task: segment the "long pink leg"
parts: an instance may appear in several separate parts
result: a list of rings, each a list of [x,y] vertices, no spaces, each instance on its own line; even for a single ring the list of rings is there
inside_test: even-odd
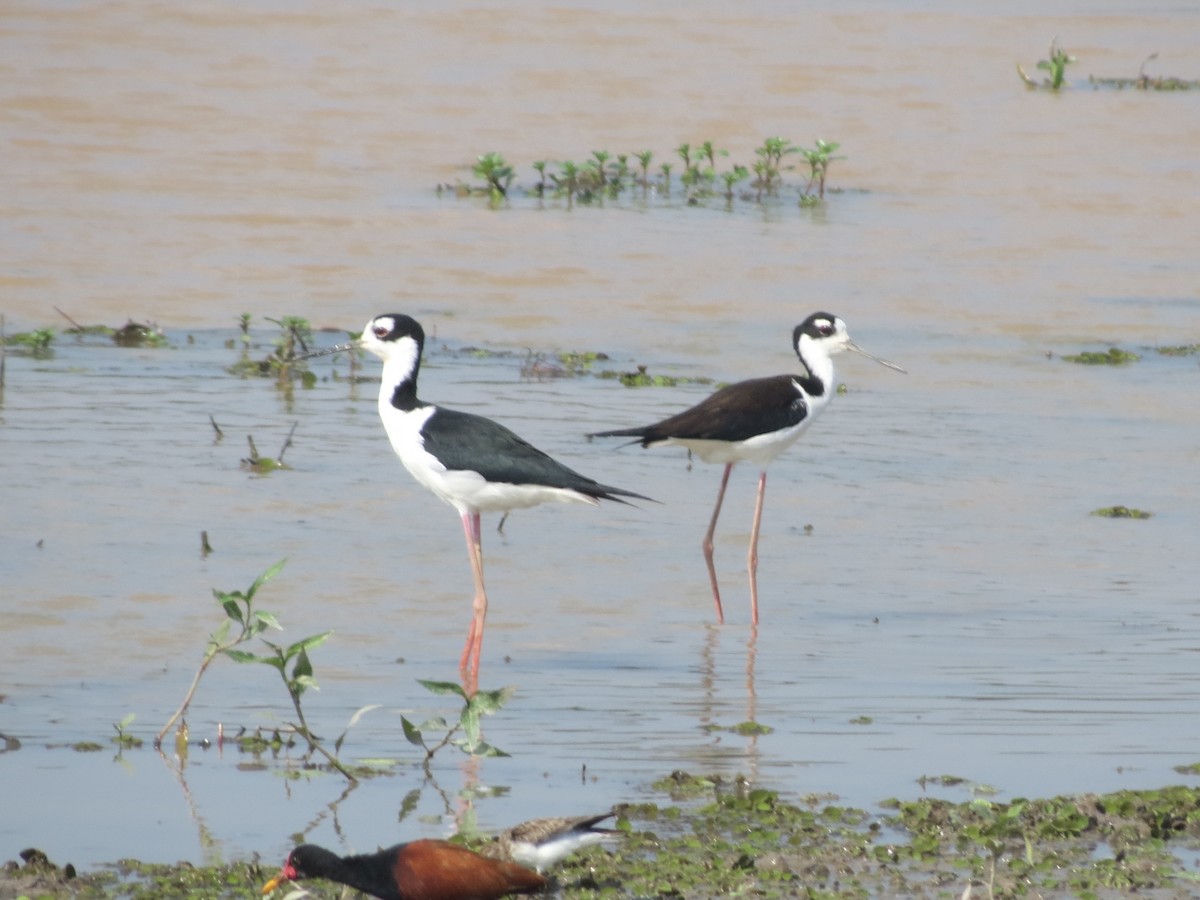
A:
[[[702,547],[707,566],[716,609],[716,615],[718,623],[723,623],[723,611],[713,557],[713,538],[715,530],[733,463],[727,463],[724,470],[718,495],[708,530],[702,543]]]
[[[475,595],[473,605],[473,616],[460,662],[460,672],[478,677],[485,620],[488,602],[484,585],[479,513],[463,512],[461,516],[475,585]]]
[[[752,625],[757,626],[759,622],[757,584],[756,573],[758,561],[757,547],[760,529],[762,512],[764,501],[767,474],[764,469],[760,475],[757,493],[755,511],[750,540],[748,556],[748,564],[751,599]]]

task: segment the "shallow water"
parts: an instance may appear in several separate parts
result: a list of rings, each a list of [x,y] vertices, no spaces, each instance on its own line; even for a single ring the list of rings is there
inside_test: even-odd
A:
[[[48,361],[8,354],[0,423],[1,732],[23,743],[0,758],[8,815],[0,825],[0,857],[32,844],[79,866],[131,854],[152,860],[280,857],[294,835],[355,850],[477,821],[485,828],[632,799],[672,768],[747,774],[790,795],[831,792],[858,806],[917,793],[920,775],[957,774],[1011,796],[1163,785],[1196,757],[1198,428],[1196,357],[1161,357],[1146,348],[1200,341],[1196,253],[1200,95],[1091,91],[1085,75],[1131,75],[1151,51],[1159,74],[1200,76],[1197,11],[1093,4],[994,4],[964,14],[950,4],[701,5],[679,13],[589,4],[350,8],[37,4],[0,10],[0,133],[5,151],[0,280],[7,331],[89,322],[157,321],[170,348],[126,349],[60,336]],[[415,314],[435,336],[421,377],[424,397],[492,415],[581,472],[657,498],[661,506],[521,510],[484,538],[491,604],[481,684],[519,689],[485,734],[513,757],[472,761],[442,753],[425,783],[398,720],[448,712],[415,679],[453,679],[470,609],[470,578],[455,513],[413,485],[392,454],[375,413],[373,386],[326,380],[287,399],[268,382],[230,376],[237,315],[254,312],[257,355],[272,336],[262,316],[299,315],[347,330],[391,308]],[[680,455],[583,441],[583,432],[653,420],[703,397],[711,387],[629,390],[601,378],[523,380],[525,350],[606,350],[614,367],[728,380],[788,370],[790,327],[817,307],[843,315],[860,344],[907,367],[904,377],[856,357],[838,359],[848,392],[770,473],[759,572],[763,627],[750,634],[743,572],[755,473],[735,472],[716,546],[729,624],[715,627],[699,544],[721,473]],[[260,597],[294,638],[335,628],[313,659],[321,691],[306,696],[306,712],[334,737],[360,706],[381,703],[348,733],[345,757],[401,757],[404,773],[345,790],[333,777],[293,782],[235,752],[194,748],[184,769],[149,752],[75,754],[60,745],[104,738],[128,712],[149,739],[180,701],[219,613],[210,591],[240,589],[281,557],[290,561]],[[435,183],[468,180],[474,155],[499,149],[532,184],[531,161],[651,148],[663,160],[679,142],[712,139],[743,161],[767,134],[842,142],[830,181],[844,190],[818,210],[629,201],[575,210],[518,198],[504,211],[434,194]],[[188,718],[193,738],[290,719],[270,671],[224,664],[208,674]],[[1031,69],[1054,33],[1079,58],[1064,96],[1026,92],[1012,63]],[[248,434],[270,456],[298,421],[289,470],[258,478],[240,468]],[[1067,365],[1059,355],[1114,344],[1145,354],[1121,370]],[[1106,521],[1086,514],[1117,503],[1154,511],[1149,521]],[[753,739],[705,729],[751,718],[776,730]],[[414,813],[397,821],[406,794],[420,790]]]

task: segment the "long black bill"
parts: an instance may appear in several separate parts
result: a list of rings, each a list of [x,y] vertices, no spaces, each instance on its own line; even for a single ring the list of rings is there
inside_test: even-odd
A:
[[[846,345],[846,349],[856,352],[886,367],[902,373],[907,374],[906,370],[896,364],[869,353],[852,341],[849,341]]]
[[[352,341],[321,350],[315,350],[305,353],[293,356],[290,361],[296,361],[329,355],[353,349],[358,346],[358,341]]]

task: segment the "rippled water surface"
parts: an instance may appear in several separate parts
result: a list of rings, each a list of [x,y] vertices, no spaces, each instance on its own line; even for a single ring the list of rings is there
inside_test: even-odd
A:
[[[1200,530],[1200,365],[1154,348],[1200,342],[1199,94],[1092,90],[1086,75],[1132,76],[1151,52],[1153,73],[1200,78],[1197,9],[1115,3],[851,4],[538,4],[262,4],[8,4],[0,12],[0,307],[8,333],[69,324],[157,322],[168,346],[132,349],[59,334],[47,359],[9,352],[0,415],[0,733],[21,742],[1,755],[0,858],[33,844],[78,866],[133,855],[152,860],[280,857],[294,836],[360,850],[477,820],[485,828],[632,799],[673,768],[747,775],[790,796],[830,792],[859,807],[918,792],[920,775],[955,774],[1012,796],[1164,785],[1196,757],[1200,684],[1196,537]],[[483,527],[491,606],[481,684],[518,690],[485,731],[511,758],[472,760],[443,751],[426,781],[399,721],[455,712],[416,681],[453,678],[469,615],[471,581],[455,512],[416,487],[393,456],[374,410],[374,383],[347,384],[344,361],[315,360],[318,385],[285,396],[268,380],[235,377],[239,314],[253,314],[251,354],[264,357],[274,336],[267,318],[294,315],[343,331],[392,309],[417,315],[431,334],[421,385],[425,398],[493,416],[580,471],[661,501],[635,507],[541,507]],[[651,421],[703,398],[710,385],[629,390],[606,378],[523,378],[529,353],[605,351],[597,367],[728,380],[791,370],[790,328],[821,307],[843,316],[860,344],[907,367],[904,377],[858,357],[838,358],[848,391],[770,472],[759,571],[763,626],[749,629],[744,568],[756,473],[735,470],[716,543],[728,622],[716,627],[699,547],[721,472],[675,453],[585,442],[584,432]],[[398,773],[347,790],[336,777],[289,781],[275,762],[193,745],[185,766],[147,751],[76,753],[65,745],[107,738],[127,714],[148,741],[180,702],[220,613],[211,591],[240,589],[281,557],[288,564],[259,596],[294,639],[332,628],[336,634],[312,656],[321,690],[304,698],[316,730],[336,738],[357,708],[380,703],[348,732],[344,759],[400,758]],[[532,162],[652,149],[661,162],[681,143],[712,140],[742,163],[767,136],[840,141],[826,204],[683,203],[679,194],[574,207],[517,193],[502,210],[433,190],[472,177],[475,156],[499,150],[531,186]],[[272,727],[293,717],[271,670],[221,662],[205,678],[187,719],[195,742],[225,727]],[[1013,64],[1032,70],[1054,34],[1078,58],[1062,95],[1025,90]],[[275,455],[296,423],[288,470],[257,477],[240,467],[251,435],[261,453]],[[1144,357],[1124,368],[1071,366],[1060,356],[1117,345]],[[1089,511],[1118,503],[1154,512],[1147,521],[1095,519]],[[775,729],[755,738],[710,729],[750,719]]]

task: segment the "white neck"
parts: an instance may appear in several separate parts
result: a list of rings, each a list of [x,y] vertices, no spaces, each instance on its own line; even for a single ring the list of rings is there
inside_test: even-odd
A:
[[[381,401],[386,397],[390,399],[397,386],[407,382],[415,382],[415,374],[419,365],[419,349],[417,343],[410,338],[403,338],[388,347],[387,355],[383,357],[384,363],[381,378]]]
[[[808,370],[810,374],[824,385],[827,392],[834,389],[834,366],[832,357],[826,345],[815,341],[807,335],[802,335],[798,342],[797,353],[802,363]]]

